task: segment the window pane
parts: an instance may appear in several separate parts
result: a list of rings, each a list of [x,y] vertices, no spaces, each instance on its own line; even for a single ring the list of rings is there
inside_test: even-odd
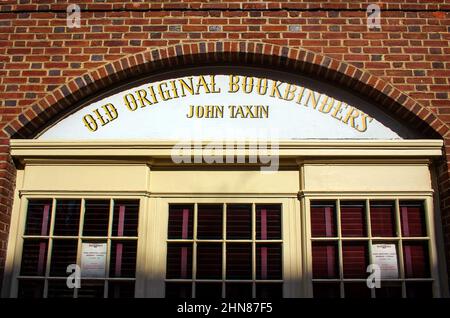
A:
[[[338,271],[338,251],[336,243],[322,243],[314,242],[312,245],[313,276],[313,278],[336,278],[339,276]]]
[[[371,289],[368,288],[366,282],[360,282],[362,283],[357,282],[353,283],[354,282],[345,282],[344,284],[344,288],[345,298],[371,298]]]
[[[272,279],[282,279],[282,251],[281,244],[256,244],[256,278],[261,280]]]
[[[226,273],[227,279],[252,279],[252,248],[251,244],[240,244],[227,244],[226,249],[226,259],[227,263],[226,266]]]
[[[197,239],[222,239],[222,234],[223,216],[222,218],[223,206],[221,205],[198,205],[198,212]]]
[[[192,296],[192,283],[182,283],[166,282],[165,287],[165,294],[166,298],[191,298]]]
[[[113,240],[111,245],[111,249],[110,272],[110,277],[135,277],[136,267],[137,241],[117,241]]]
[[[386,282],[382,281],[381,283],[381,287],[375,289],[376,293],[376,298],[402,298],[402,288],[401,283],[393,282]]]
[[[394,202],[375,202],[370,202],[370,208],[371,226],[372,236],[385,237],[391,237],[396,236],[395,223],[395,206]]]
[[[282,298],[283,292],[283,285],[280,283],[256,283],[256,298],[278,299]]]
[[[138,224],[139,204],[139,200],[114,200],[114,212],[113,219],[112,236],[128,236],[135,237],[137,236]]]
[[[85,205],[85,211],[83,233],[84,236],[107,236],[108,231],[109,211],[110,200],[86,200]]]
[[[336,282],[314,282],[313,285],[313,297],[316,298],[340,298],[340,283]]]
[[[133,298],[135,293],[135,282],[121,281],[109,281],[108,284],[108,297],[111,298]]]
[[[427,236],[425,217],[424,207],[422,202],[416,202],[400,201],[400,211],[401,221],[402,235],[408,237],[422,237]]]
[[[252,298],[252,283],[226,283],[226,297],[229,298],[235,298],[248,299]]]
[[[201,243],[197,245],[197,279],[222,279],[222,243]]]
[[[431,298],[433,297],[432,288],[432,283],[430,282],[406,282],[406,288],[407,298]]]
[[[408,278],[426,278],[430,277],[429,258],[427,242],[403,242],[404,265],[405,267],[405,276]]]
[[[171,279],[188,279],[192,278],[192,244],[181,244],[169,243],[167,249],[167,261],[166,278]]]
[[[251,233],[252,219],[251,212],[252,210],[251,205],[227,205],[227,230],[227,239],[251,239]]]
[[[41,298],[43,297],[44,285],[44,280],[34,280],[23,279],[19,280],[18,289],[18,298]]]
[[[168,239],[192,239],[193,235],[193,221],[194,207],[191,205],[169,205]]]
[[[196,283],[195,288],[196,299],[197,298],[212,298],[217,299],[222,297],[222,283]]]
[[[281,205],[256,205],[256,239],[264,240],[281,239]]]
[[[45,272],[47,256],[48,240],[40,240],[28,239],[24,241],[23,247],[21,269],[21,275],[26,276],[44,276]]]
[[[341,203],[340,209],[341,215],[341,226],[342,236],[347,237],[366,237],[365,207],[364,202],[355,202],[345,201]]]
[[[57,280],[49,280],[48,283],[48,288],[47,297],[50,298],[73,298],[74,296],[74,289],[70,288],[67,287],[67,284],[66,279],[59,279]]]
[[[25,235],[38,235],[45,236],[49,235],[49,229],[51,216],[52,206],[52,199],[48,200],[29,200],[28,204],[27,217],[26,222]]]
[[[78,298],[104,298],[104,282],[103,280],[99,281],[98,280],[92,281],[86,280],[82,280],[81,283],[81,288],[78,289]]]
[[[81,200],[58,200],[56,201],[55,222],[53,234],[60,236],[78,236],[79,230],[79,222],[81,211]]]
[[[344,278],[365,278],[369,275],[365,272],[368,265],[368,251],[366,242],[343,242],[343,270]]]
[[[311,203],[311,232],[313,237],[336,237],[336,211],[335,202],[327,202],[315,201]]]
[[[66,273],[67,267],[71,264],[76,264],[77,252],[77,240],[58,240],[53,240],[52,254],[50,268],[50,276],[54,276],[65,277],[69,274]]]

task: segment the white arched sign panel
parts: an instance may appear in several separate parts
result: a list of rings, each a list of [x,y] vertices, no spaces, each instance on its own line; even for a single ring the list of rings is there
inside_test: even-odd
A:
[[[396,139],[413,138],[413,133],[364,100],[329,85],[300,77],[287,77],[283,80],[279,75],[271,77],[261,73],[247,74],[217,71],[198,75],[173,76],[163,80],[148,80],[122,90],[85,106],[64,118],[37,137],[42,140],[63,139],[93,140],[98,139],[199,140],[279,139],[284,140],[309,139]]]

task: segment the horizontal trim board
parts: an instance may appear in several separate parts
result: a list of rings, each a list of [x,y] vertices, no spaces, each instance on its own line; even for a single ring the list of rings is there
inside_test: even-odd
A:
[[[44,196],[58,198],[66,198],[71,196],[75,197],[104,198],[116,197],[125,198],[132,198],[145,197],[152,198],[156,197],[161,198],[167,197],[168,198],[188,198],[192,199],[199,198],[218,198],[216,199],[225,198],[297,198],[297,193],[263,193],[259,192],[251,193],[204,193],[174,192],[148,192],[144,191],[140,192],[130,191],[88,191],[84,190],[76,191],[68,191],[60,190],[62,191],[48,190],[19,190],[19,196],[42,197]]]
[[[352,157],[416,157],[429,158],[442,156],[443,140],[312,140],[290,141],[280,141],[273,145],[267,143],[267,149],[269,156],[278,153],[280,157],[304,158],[311,157],[341,157],[345,158]],[[143,157],[147,159],[170,157],[174,146],[180,144],[174,141],[96,141],[92,142],[80,141],[50,141],[28,140],[14,140],[10,141],[12,156],[18,158],[106,158]],[[226,145],[235,146],[243,149],[233,149],[230,154],[247,156],[259,154],[252,146],[257,146],[257,143],[253,141],[226,143],[202,141],[185,144],[192,149],[191,156],[204,154],[203,148],[207,145],[210,149],[215,146],[222,147],[216,154],[224,157],[227,153]],[[277,146],[277,150],[271,146]]]

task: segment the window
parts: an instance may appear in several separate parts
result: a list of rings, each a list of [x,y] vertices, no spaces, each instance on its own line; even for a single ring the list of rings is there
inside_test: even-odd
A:
[[[282,250],[281,227],[281,204],[170,204],[167,249],[166,287],[166,297],[241,297],[245,298],[258,297],[282,297]]]
[[[23,237],[23,248],[17,297],[134,297],[136,264],[139,200],[105,199],[61,199],[29,199],[28,204],[25,229]],[[85,275],[86,271],[81,273],[81,289],[72,289],[67,287],[66,280],[69,274],[65,272],[68,265],[75,264],[81,265],[83,261],[83,248],[91,245],[105,248],[103,273],[94,275]]]
[[[313,291],[314,297],[334,298],[339,297],[377,298],[408,297],[432,297],[432,280],[430,269],[429,238],[426,221],[425,201],[417,200],[342,200],[310,200],[311,239],[312,257]],[[367,267],[372,261],[371,251],[379,247],[378,244],[383,244],[394,250],[397,256],[398,275],[382,276],[381,288],[369,289],[366,284],[366,278],[370,275],[366,271]]]
[[[390,298],[431,297],[437,293],[435,283],[437,276],[431,261],[434,258],[428,213],[431,200],[427,197],[422,200],[393,198],[381,199],[304,199],[310,213],[303,213],[294,197],[276,202],[256,198],[249,202],[242,199],[222,198],[220,203],[206,203],[206,197],[199,202],[184,203],[182,198],[167,197],[155,205],[140,200],[109,198],[52,198],[26,199],[26,211],[23,215],[17,254],[18,267],[14,277],[12,296],[53,298],[58,297],[149,297],[220,298],[227,297],[244,298],[317,297],[338,298],[343,297]],[[397,276],[382,277],[381,288],[372,290],[366,287],[367,266],[374,262],[374,251],[384,245],[389,246],[396,261],[398,272]],[[67,288],[67,266],[75,263],[85,269],[86,252],[97,247],[104,256],[104,274],[94,276],[83,270],[80,290]],[[138,231],[145,232],[156,228],[162,230],[152,233],[139,249],[141,254],[137,256]],[[140,204],[148,207],[149,216],[157,215],[165,217],[147,217],[138,230],[139,208]],[[151,283],[147,277],[157,277]],[[308,223],[300,222],[304,216]]]

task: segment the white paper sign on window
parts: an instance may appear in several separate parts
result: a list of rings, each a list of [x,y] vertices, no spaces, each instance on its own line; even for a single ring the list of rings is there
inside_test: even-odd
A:
[[[399,275],[398,266],[396,246],[395,244],[374,244],[372,247],[372,263],[376,264],[380,267],[381,275],[381,279],[397,279]]]
[[[81,268],[81,277],[100,278],[105,277],[106,273],[106,265],[107,243],[82,243]]]

